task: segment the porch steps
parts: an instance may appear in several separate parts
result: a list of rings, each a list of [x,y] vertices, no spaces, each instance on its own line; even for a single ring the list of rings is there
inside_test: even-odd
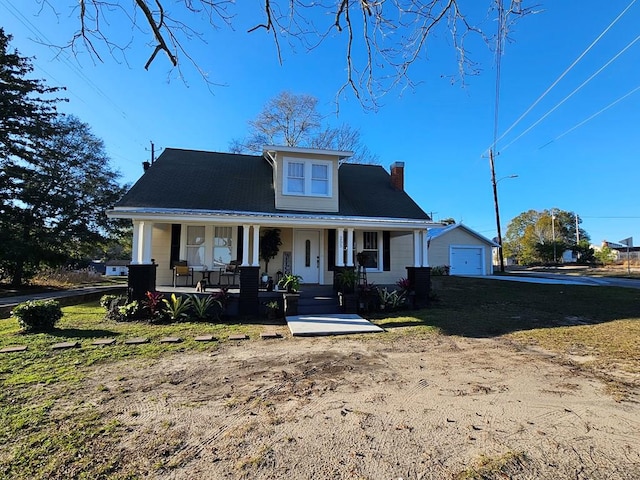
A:
[[[331,286],[303,285],[300,290],[300,296],[298,306],[298,315],[327,314],[335,314],[341,312],[338,301],[337,295]]]

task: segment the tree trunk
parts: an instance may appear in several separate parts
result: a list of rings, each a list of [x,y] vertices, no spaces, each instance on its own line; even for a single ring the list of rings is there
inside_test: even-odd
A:
[[[23,275],[24,271],[24,260],[20,259],[16,261],[14,270],[12,275],[11,284],[12,287],[20,287],[22,284]]]

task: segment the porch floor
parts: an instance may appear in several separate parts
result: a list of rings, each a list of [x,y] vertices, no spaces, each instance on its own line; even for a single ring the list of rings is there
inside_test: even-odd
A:
[[[356,314],[349,314],[340,313],[336,314],[315,314],[291,316],[286,317],[287,324],[293,336],[311,336],[334,335],[383,332],[384,330]]]
[[[193,294],[197,293],[195,286],[178,286],[174,287],[171,285],[158,285],[156,288],[158,292],[170,294],[172,293],[189,294]],[[207,287],[205,292],[201,292],[204,294],[208,294],[217,292],[221,290],[220,286],[215,285]],[[232,286],[228,288],[228,293],[233,294],[239,294],[239,286]]]

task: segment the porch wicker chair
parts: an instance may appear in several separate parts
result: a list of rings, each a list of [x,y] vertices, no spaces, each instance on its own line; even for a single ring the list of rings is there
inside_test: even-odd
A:
[[[173,287],[176,288],[176,283],[178,278],[185,278],[185,286],[193,286],[194,275],[193,272],[193,268],[188,266],[187,261],[179,261],[174,263],[173,272]],[[187,282],[190,277],[190,283]]]

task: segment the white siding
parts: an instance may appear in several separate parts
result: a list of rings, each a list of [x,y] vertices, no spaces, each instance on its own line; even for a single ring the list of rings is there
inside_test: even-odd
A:
[[[431,239],[429,249],[429,263],[431,267],[446,265],[451,266],[450,246],[478,246],[483,248],[484,274],[492,274],[492,254],[491,256],[492,247],[485,242],[461,228],[455,228],[435,238]]]
[[[171,224],[163,223],[158,223],[153,225],[152,242],[152,257],[158,265],[156,272],[156,285],[171,285],[173,280],[173,276],[170,264],[171,227]]]

